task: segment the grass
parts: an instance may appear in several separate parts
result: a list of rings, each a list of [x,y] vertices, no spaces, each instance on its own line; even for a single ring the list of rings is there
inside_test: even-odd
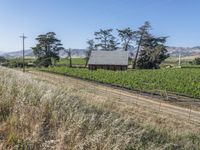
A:
[[[185,65],[181,66],[181,68],[196,68],[200,69],[200,65]]]
[[[62,67],[51,67],[47,68],[43,68],[42,70],[47,71],[78,77],[85,79],[91,80],[123,87],[133,90],[140,90],[148,92],[153,92],[155,93],[160,91],[172,93],[189,96],[189,97],[200,98],[200,69],[198,68],[173,69],[148,70],[144,70],[124,71],[125,72],[117,71],[100,70],[94,71],[90,71],[87,69],[82,69]]]
[[[172,117],[167,117],[157,113],[156,116],[141,108],[137,108],[128,104],[122,104],[118,105],[115,100],[112,102],[84,91],[76,90],[76,87],[71,85],[64,87],[48,83],[32,76],[24,74],[18,71],[8,70],[10,69],[0,68],[0,88],[1,90],[0,101],[8,104],[10,110],[5,119],[1,121],[0,129],[1,139],[1,149],[10,149],[24,147],[28,149],[114,149],[150,149],[198,149],[200,145],[199,127],[194,124],[188,124],[184,121],[178,120]],[[2,104],[0,107],[4,107]]]
[[[72,58],[72,64],[75,65],[85,65],[86,61],[85,58]],[[69,59],[63,58],[61,58],[59,62],[56,63],[59,65],[69,65]]]
[[[163,62],[162,63],[160,66],[161,68],[165,68],[169,66],[173,67],[177,67],[179,64],[179,58],[177,57],[170,57],[168,58]],[[194,59],[195,58],[191,59],[187,59],[186,57],[182,57],[181,60],[181,66],[187,66],[188,68],[192,68],[196,65],[191,64],[192,61],[193,63]]]

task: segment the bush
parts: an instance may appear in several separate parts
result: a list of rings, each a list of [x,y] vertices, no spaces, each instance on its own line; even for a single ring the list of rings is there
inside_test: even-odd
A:
[[[200,57],[196,58],[195,58],[194,62],[196,65],[200,65]]]

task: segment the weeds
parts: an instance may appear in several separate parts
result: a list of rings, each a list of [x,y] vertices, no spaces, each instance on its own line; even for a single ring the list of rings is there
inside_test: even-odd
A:
[[[148,149],[152,150],[157,149],[198,149],[200,143],[199,138],[199,133],[191,131],[191,133],[186,135],[181,133],[177,135],[172,134],[167,127],[158,125],[163,123],[161,120],[148,124],[140,118],[138,112],[129,114],[127,110],[131,110],[136,112],[133,107],[129,106],[118,108],[120,105],[104,102],[100,100],[96,101],[91,97],[86,96],[69,85],[66,89],[35,79],[29,75],[23,74],[17,71],[9,70],[4,68],[0,68],[0,88],[2,92],[0,95],[0,102],[1,112],[0,110],[1,121],[4,126],[0,126],[0,130],[4,135],[1,143],[3,144],[2,149],[31,149],[35,150],[42,149],[72,149],[76,150],[85,149],[124,149],[128,150],[139,149]],[[152,126],[153,123],[157,126],[156,128]],[[153,114],[148,114],[149,118]]]

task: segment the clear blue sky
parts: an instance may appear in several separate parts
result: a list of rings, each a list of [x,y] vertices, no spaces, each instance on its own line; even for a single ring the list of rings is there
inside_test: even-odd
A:
[[[38,34],[42,34],[51,31],[57,32],[57,37],[62,40],[65,48],[85,48],[87,39],[93,38],[93,33],[101,28],[120,28],[131,27],[132,29],[136,29],[146,21],[150,21],[153,27],[152,34],[170,36],[168,40],[167,44],[171,46],[195,46],[200,45],[200,0],[0,0],[0,51],[12,51],[21,49],[21,40],[19,37],[23,32],[29,37],[26,41],[26,49],[28,49],[35,44],[35,39]]]

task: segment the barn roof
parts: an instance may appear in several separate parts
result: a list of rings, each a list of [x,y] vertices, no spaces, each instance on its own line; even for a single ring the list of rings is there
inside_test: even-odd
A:
[[[126,65],[124,66],[128,65],[128,53],[127,51],[123,51],[118,50],[114,51],[92,51],[88,64],[91,65]]]

